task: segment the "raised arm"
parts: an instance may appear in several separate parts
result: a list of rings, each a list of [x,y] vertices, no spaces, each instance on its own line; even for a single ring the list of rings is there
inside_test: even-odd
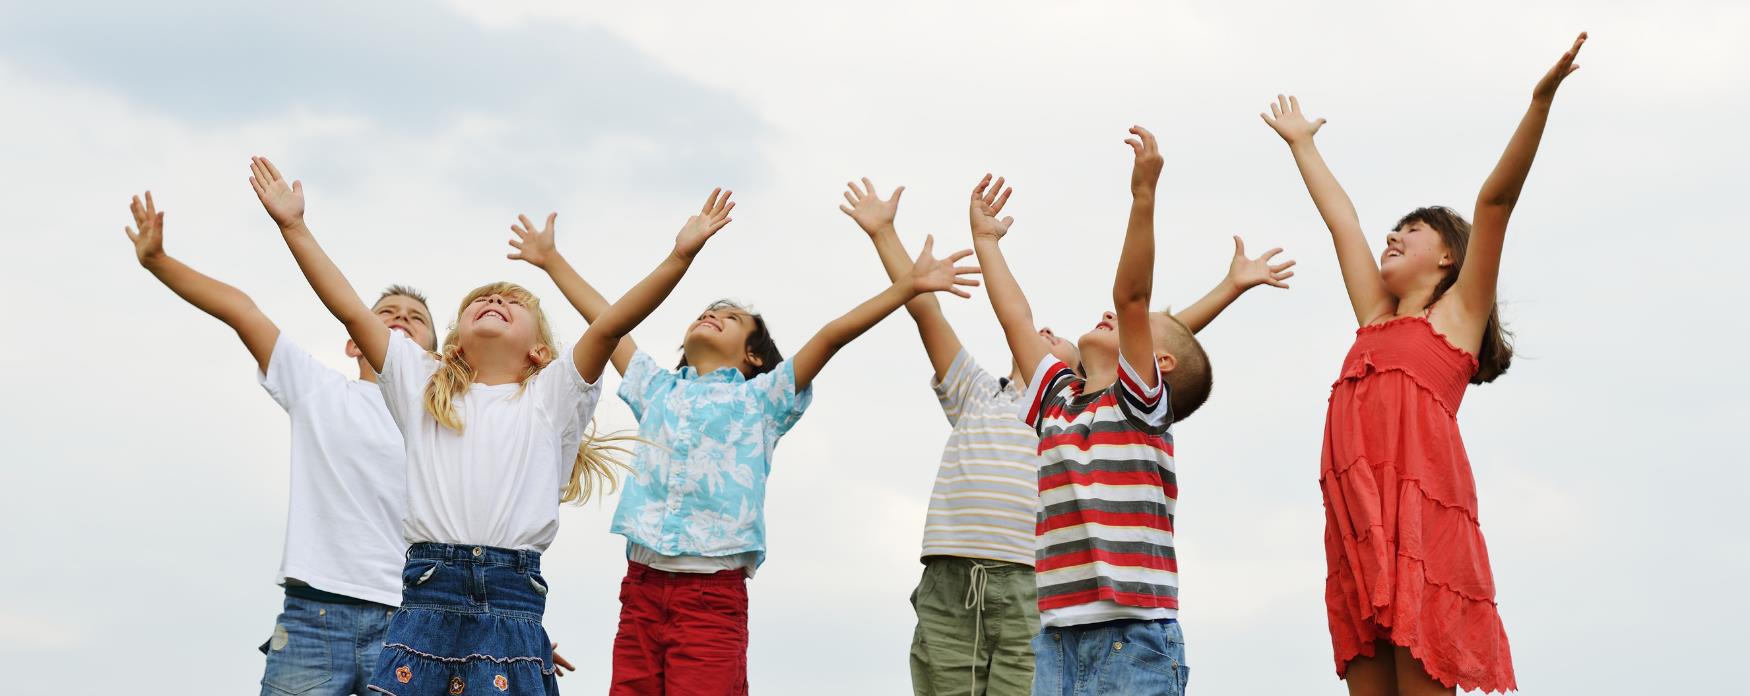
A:
[[[848,313],[830,322],[816,333],[791,359],[798,391],[808,388],[825,364],[843,347],[920,293],[946,291],[962,297],[970,297],[970,293],[956,286],[977,286],[979,281],[965,276],[980,273],[977,266],[954,266],[955,262],[972,254],[971,250],[962,250],[942,259],[932,257],[933,237],[927,237],[923,249],[908,274],[874,297],[862,303]]]
[[[1008,266],[999,244],[1013,223],[1013,217],[998,218],[1013,189],[1004,187],[1004,179],[998,177],[993,184],[991,175],[987,173],[972,191],[969,206],[969,216],[974,247],[986,284],[986,293],[1007,340],[1013,357],[1021,367],[1022,380],[1031,380],[1035,369],[1050,351],[1050,345],[1038,333],[1028,300]]]
[[[1135,157],[1131,182],[1132,203],[1125,237],[1115,275],[1112,294],[1116,316],[1120,352],[1126,362],[1140,371],[1145,387],[1152,388],[1158,384],[1158,371],[1146,367],[1154,364],[1154,346],[1149,318],[1154,260],[1154,220],[1157,183],[1164,163],[1157,141],[1149,130],[1134,125],[1129,131],[1134,136],[1124,141],[1133,148]]]
[[[545,271],[575,309],[590,323],[595,323],[611,304],[569,264],[556,248],[554,226],[556,212],[547,217],[544,229],[537,232],[532,222],[525,216],[519,215],[519,224],[513,224],[511,228],[518,238],[508,241],[515,250],[507,255],[508,259],[525,261]],[[636,349],[633,339],[628,335],[621,339],[610,356],[610,361],[618,373],[623,374]]]
[[[1278,95],[1277,102],[1270,105],[1271,115],[1259,115],[1289,146],[1307,189],[1332,236],[1341,271],[1358,324],[1365,325],[1384,314],[1395,311],[1396,300],[1391,296],[1379,274],[1377,261],[1371,251],[1352,202],[1324,161],[1314,142],[1314,136],[1326,121],[1322,118],[1309,122],[1302,113],[1297,98]]]
[[[863,177],[861,189],[855,182],[847,182],[848,191],[844,194],[849,204],[840,206],[841,210],[851,217],[871,239],[890,281],[899,282],[911,273],[913,263],[898,237],[894,224],[898,206],[904,187],[898,187],[886,201],[879,198],[871,181]],[[915,323],[932,367],[936,382],[942,381],[963,346],[944,315],[934,293],[922,293],[904,304]]]
[[[382,372],[391,330],[376,317],[318,243],[304,221],[305,200],[300,181],[286,182],[271,162],[264,157],[253,157],[250,182],[264,208],[280,228],[283,237],[300,269],[315,292],[334,317],[340,321],[373,370]]]
[[[1498,162],[1479,192],[1464,263],[1452,290],[1460,300],[1465,314],[1480,330],[1494,304],[1499,265],[1507,224],[1519,197],[1538,149],[1556,91],[1566,77],[1580,67],[1573,62],[1587,39],[1587,33],[1581,33],[1571,46],[1534,86],[1531,103]]]
[[[236,288],[198,272],[165,253],[162,244],[164,212],[156,210],[151,191],[146,191],[143,204],[140,197],[134,197],[130,206],[138,232],[131,227],[123,229],[134,246],[139,263],[167,287],[190,304],[230,326],[237,334],[263,374],[267,373],[274,346],[280,331],[248,296]]]
[[[1295,274],[1290,269],[1297,263],[1292,259],[1279,264],[1269,264],[1270,259],[1283,252],[1282,248],[1273,248],[1255,259],[1247,258],[1243,241],[1237,234],[1234,238],[1235,250],[1227,275],[1204,296],[1191,305],[1174,314],[1177,319],[1188,327],[1195,334],[1207,327],[1215,318],[1249,289],[1261,284],[1287,289],[1286,280]]]
[[[733,220],[729,216],[735,205],[730,199],[732,192],[714,189],[702,207],[700,213],[691,217],[677,235],[674,248],[651,274],[637,284],[593,321],[574,347],[573,358],[580,375],[587,381],[592,382],[599,378],[603,366],[629,332],[651,314],[673,290],[707,240]]]

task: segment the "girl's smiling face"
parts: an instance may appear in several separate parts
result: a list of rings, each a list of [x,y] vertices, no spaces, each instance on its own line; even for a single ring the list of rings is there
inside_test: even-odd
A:
[[[1432,287],[1448,274],[1453,262],[1452,255],[1442,234],[1424,221],[1414,220],[1404,224],[1386,236],[1386,245],[1379,258],[1379,269],[1383,280],[1394,296],[1401,298],[1418,287]]]
[[[475,297],[459,312],[457,328],[460,342],[466,352],[469,344],[484,341],[504,341],[525,351],[534,349],[539,344],[540,330],[539,321],[530,309],[526,300],[515,293],[500,293],[494,292]]]

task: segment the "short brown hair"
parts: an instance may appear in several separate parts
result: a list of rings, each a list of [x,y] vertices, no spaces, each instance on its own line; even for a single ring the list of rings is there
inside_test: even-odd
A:
[[[1184,420],[1194,413],[1207,401],[1212,390],[1213,378],[1209,357],[1191,329],[1167,310],[1153,313],[1167,320],[1163,322],[1150,322],[1156,350],[1173,355],[1177,364],[1173,370],[1161,376],[1169,391],[1171,412],[1175,423]]]
[[[425,295],[412,287],[400,284],[394,284],[384,289],[372,306],[373,310],[386,299],[393,296],[401,296],[417,301],[425,311],[432,344],[424,347],[428,350],[436,352],[436,326],[432,325],[434,321]]]

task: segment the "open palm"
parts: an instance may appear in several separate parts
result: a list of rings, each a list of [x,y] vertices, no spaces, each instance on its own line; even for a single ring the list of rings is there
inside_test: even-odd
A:
[[[1272,248],[1256,258],[1247,258],[1243,240],[1237,235],[1233,237],[1235,244],[1235,252],[1230,264],[1228,278],[1235,288],[1241,291],[1263,284],[1285,289],[1289,287],[1285,281],[1295,274],[1290,270],[1297,262],[1292,259],[1279,264],[1271,264],[1270,260],[1282,252],[1283,248]]]
[[[133,197],[130,207],[138,232],[132,227],[123,228],[135,248],[137,260],[144,265],[151,259],[162,254],[162,231],[164,212],[156,211],[151,192],[147,190],[143,204],[139,196]]]
[[[713,190],[702,207],[698,215],[691,216],[677,235],[675,245],[675,253],[683,258],[691,259],[701,250],[708,239],[733,220],[728,216],[735,206],[730,200],[732,192],[718,188]]]
[[[862,187],[853,182],[847,182],[847,190],[844,195],[849,205],[840,205],[840,210],[850,216],[867,233],[872,235],[881,230],[892,226],[896,217],[899,202],[905,188],[903,185],[895,189],[889,198],[884,200],[877,195],[875,185],[866,177],[861,179]]]
[[[545,268],[549,259],[556,254],[555,227],[556,213],[550,213],[546,221],[544,229],[537,231],[535,226],[526,215],[518,215],[519,223],[511,225],[511,229],[518,238],[509,240],[509,244],[516,250],[506,255],[510,260],[523,260],[539,268]]]
[[[942,260],[933,257],[933,235],[928,237],[913,267],[911,276],[914,290],[919,293],[942,291],[947,291],[964,298],[970,298],[970,293],[961,287],[976,287],[981,283],[976,279],[964,276],[979,274],[982,270],[976,266],[954,266],[956,262],[972,254],[972,249],[963,249]]]
[[[1261,118],[1289,144],[1311,139],[1326,122],[1322,117],[1313,122],[1306,118],[1295,96],[1286,96],[1278,94],[1276,102],[1269,104],[1270,114],[1260,113]]]
[[[282,228],[287,228],[302,221],[305,210],[305,201],[301,181],[293,181],[288,184],[271,162],[264,157],[252,157],[250,182],[264,208],[275,222]]]

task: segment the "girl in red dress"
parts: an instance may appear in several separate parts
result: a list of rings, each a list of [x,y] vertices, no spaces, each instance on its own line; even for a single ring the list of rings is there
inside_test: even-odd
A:
[[[1352,204],[1320,156],[1312,138],[1326,120],[1306,120],[1296,99],[1279,97],[1263,118],[1288,144],[1307,187],[1333,238],[1343,276],[1360,329],[1330,395],[1320,474],[1326,509],[1327,609],[1337,671],[1353,694],[1451,694],[1455,687],[1491,692],[1517,689],[1508,643],[1495,603],[1495,589],[1478,520],[1474,482],[1455,418],[1467,384],[1489,382],[1508,369],[1512,350],[1496,313],[1496,282],[1507,223],[1535,156],[1557,88],[1579,66],[1572,63],[1586,39],[1584,32],[1535,86],[1530,106],[1478,196],[1472,225],[1447,207],[1420,208],[1403,217],[1388,237],[1376,265]]]

